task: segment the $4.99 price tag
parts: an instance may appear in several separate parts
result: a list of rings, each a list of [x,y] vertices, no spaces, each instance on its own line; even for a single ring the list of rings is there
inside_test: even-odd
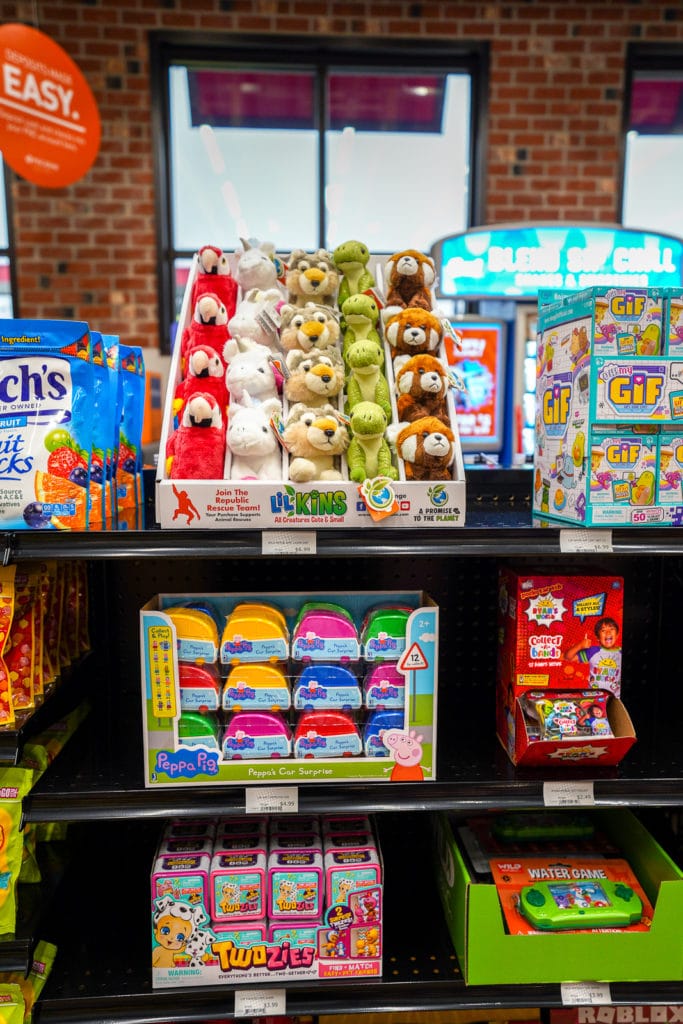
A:
[[[298,788],[294,786],[284,786],[280,787],[247,787],[245,794],[245,813],[272,814],[298,813]]]

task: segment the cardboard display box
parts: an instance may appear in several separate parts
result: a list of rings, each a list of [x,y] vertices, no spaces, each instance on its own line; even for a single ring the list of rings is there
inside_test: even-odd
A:
[[[146,787],[180,787],[213,784],[255,784],[351,781],[417,781],[436,778],[436,728],[438,661],[438,608],[424,592],[374,592],[320,593],[157,595],[140,611],[142,696]],[[171,610],[187,603],[211,605],[227,628],[229,614],[245,602],[265,602],[287,621],[285,636],[258,636],[179,637]],[[298,611],[310,601],[342,605],[354,622],[346,638],[294,634],[293,627]],[[248,706],[256,691],[251,685],[247,700],[239,698],[239,689],[228,682],[233,668],[241,664],[277,667],[285,689],[264,691],[265,704]],[[322,686],[317,672],[307,692],[300,685],[304,668],[321,662],[345,667],[345,675],[358,684],[349,688],[349,699],[332,685]],[[399,605],[404,615],[396,635],[363,633],[363,620],[373,608]],[[213,666],[219,683],[197,703],[195,690],[180,686],[180,668]],[[276,734],[252,733],[237,724],[237,712],[270,711],[289,728]],[[391,684],[388,697],[375,696],[367,678],[374,667],[386,665]],[[319,715],[332,710],[335,720],[321,722]],[[188,711],[195,733],[187,734]],[[351,724],[339,734],[336,726]]]
[[[576,982],[613,982],[680,981],[683,977],[683,947],[680,941],[680,922],[683,911],[683,873],[630,811],[620,809],[595,812],[600,826],[617,846],[634,871],[654,908],[650,931],[621,933],[617,931],[598,933],[511,935],[506,932],[503,913],[496,885],[477,882],[473,879],[446,812],[435,816],[438,887],[448,926],[461,969],[467,984],[495,985]]]
[[[163,417],[156,482],[156,514],[158,523],[164,528],[223,529],[230,527],[267,529],[280,527],[301,528],[357,527],[374,523],[391,527],[434,526],[464,526],[466,506],[465,474],[454,403],[449,394],[450,421],[455,438],[455,457],[452,467],[452,479],[444,481],[407,481],[403,461],[393,455],[400,477],[395,482],[380,476],[361,485],[350,479],[345,455],[341,456],[341,479],[294,483],[288,479],[288,455],[284,450],[277,479],[219,480],[172,480],[167,476],[165,462],[167,441],[174,428],[173,401],[181,376],[180,341],[192,317],[190,295],[197,272],[196,256],[188,280],[178,323],[177,340],[172,357]],[[393,424],[399,423],[389,347],[385,341],[385,374],[392,396]],[[273,341],[274,356],[282,363],[285,357]],[[377,257],[374,262],[375,277],[379,280],[381,268]],[[234,253],[229,258],[234,271],[236,264]],[[229,453],[224,476],[229,476]],[[271,315],[277,322],[277,314],[274,308]]]
[[[596,576],[538,576],[501,568],[499,579],[496,721],[498,738],[514,764],[531,766],[585,763],[607,765],[619,763],[636,741],[635,730],[621,698],[621,658],[623,619],[623,578]],[[528,695],[543,697],[563,693],[579,698],[597,691],[609,694],[606,704],[607,717],[612,735],[601,735],[597,729],[590,735],[580,734],[537,738],[538,730],[523,710]],[[607,624],[607,646],[603,646],[603,624]]]
[[[682,481],[683,453],[678,437],[683,419],[683,369],[680,289],[589,288],[581,292],[539,296],[536,402],[536,443],[534,463],[533,508],[536,515],[585,526],[680,525],[683,521]]]
[[[299,823],[297,815],[289,815],[284,835],[250,834],[241,834],[239,821],[228,837],[218,834],[199,840],[185,839],[181,844],[161,842],[155,858],[151,879],[152,981],[154,989],[203,985],[378,977],[382,974],[383,932],[383,873],[381,853],[373,832],[329,834]],[[328,862],[345,854],[337,887],[330,887]],[[288,915],[273,916],[276,903],[301,909]],[[217,921],[217,914],[224,917],[231,911],[251,910],[245,917],[236,916],[229,922]],[[374,862],[376,870],[367,871],[363,855]]]

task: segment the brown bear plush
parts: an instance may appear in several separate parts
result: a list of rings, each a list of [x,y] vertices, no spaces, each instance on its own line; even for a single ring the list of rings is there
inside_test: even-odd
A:
[[[400,309],[413,307],[428,310],[433,309],[433,302],[431,288],[436,276],[433,259],[416,250],[409,249],[395,253],[389,257],[385,265],[386,285],[386,299],[382,315],[385,322]]]
[[[439,420],[434,417],[422,417],[402,429],[396,437],[396,449],[399,456],[404,461],[406,480],[452,480],[451,466],[455,456],[455,437],[452,431]]]
[[[385,325],[385,337],[390,346],[395,372],[412,356],[423,353],[432,353],[437,350],[442,339],[443,330],[441,322],[434,313],[422,309],[410,308],[398,312]]]
[[[397,407],[399,420],[403,422],[412,422],[420,417],[431,416],[441,420],[444,425],[450,427],[450,418],[446,400],[449,387],[448,371],[438,358],[426,353],[410,357],[396,375]]]

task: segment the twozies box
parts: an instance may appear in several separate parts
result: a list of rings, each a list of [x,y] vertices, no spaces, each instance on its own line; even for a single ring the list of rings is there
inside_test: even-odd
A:
[[[612,576],[541,576],[520,574],[510,569],[501,569],[499,583],[497,722],[498,737],[514,763],[528,765],[572,763],[583,761],[605,764],[617,764],[635,741],[635,733],[626,709],[620,700],[623,614],[623,578]]]

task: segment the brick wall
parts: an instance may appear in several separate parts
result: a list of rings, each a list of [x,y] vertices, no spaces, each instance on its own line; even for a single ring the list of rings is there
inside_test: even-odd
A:
[[[22,316],[83,318],[130,343],[157,346],[154,205],[147,33],[154,29],[383,36],[490,40],[491,52],[485,222],[538,219],[611,222],[618,218],[621,113],[625,48],[629,41],[683,41],[683,5],[677,0],[537,0],[472,2],[395,0],[86,0],[63,3],[39,0],[0,4],[1,20],[31,23],[59,42],[83,71],[96,97],[102,119],[102,147],[94,167],[78,184],[59,190],[41,189],[14,177],[12,192],[20,306]]]

